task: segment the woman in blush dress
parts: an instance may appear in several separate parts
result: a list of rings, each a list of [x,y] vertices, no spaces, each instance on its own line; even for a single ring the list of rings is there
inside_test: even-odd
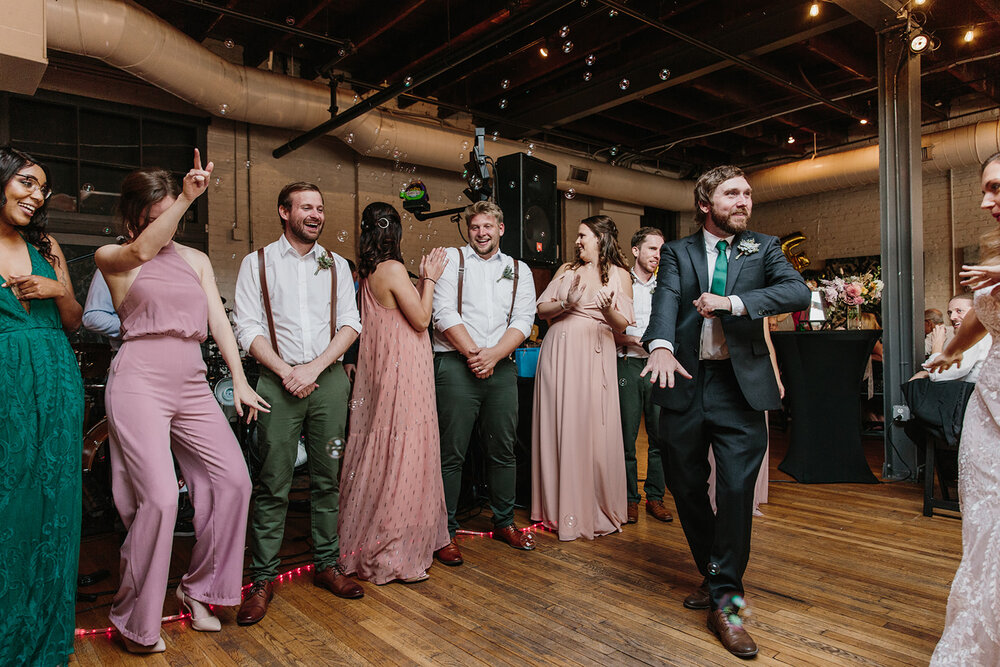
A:
[[[46,204],[52,191],[47,168],[19,150],[0,146],[0,336],[0,381],[5,389],[0,404],[0,529],[0,665],[65,665],[73,649],[81,509],[81,447],[83,412],[83,391],[79,368],[65,333],[79,328],[83,310],[74,297],[66,262],[58,243],[45,230],[47,219]]]
[[[203,170],[197,148],[193,168],[184,177],[182,190],[167,171],[153,169],[135,171],[124,179],[119,205],[129,242],[99,247],[94,260],[107,281],[116,311],[120,314],[123,343],[112,364],[105,397],[109,426],[114,500],[128,533],[121,548],[121,582],[110,609],[110,619],[124,639],[126,649],[134,653],[152,653],[166,650],[160,629],[169,570],[178,491],[172,452],[186,481],[194,509],[195,542],[188,570],[175,591],[179,602],[191,617],[191,628],[200,631],[220,631],[221,623],[209,606],[240,604],[246,524],[251,484],[240,447],[207,382],[200,344],[210,330],[232,374],[236,412],[249,420],[268,405],[251,389],[244,375],[235,338],[222,303],[208,257],[200,251],[172,242],[179,222],[191,203],[206,190],[213,167],[211,161]]]
[[[434,552],[450,543],[440,463],[440,451],[431,345],[426,331],[431,319],[434,286],[447,262],[444,248],[436,248],[421,260],[419,288],[413,287],[399,251],[402,231],[398,213],[391,205],[376,201],[363,210],[359,265],[361,311],[363,327],[352,399],[351,429],[342,470],[339,526],[341,565],[345,572],[380,585],[398,580],[409,583],[427,579]]]
[[[959,492],[961,505],[963,554],[949,593],[944,631],[931,659],[931,666],[986,667],[1000,664],[1000,629],[991,611],[1000,599],[1000,468],[1000,355],[996,341],[1000,340],[1000,227],[983,236],[983,266],[963,266],[962,284],[975,290],[973,309],[966,314],[954,337],[941,354],[926,365],[932,373],[962,362],[962,353],[989,333],[993,341],[966,409],[959,451]],[[1000,225],[1000,152],[985,160],[982,171],[983,207]]]
[[[582,220],[575,243],[577,260],[560,268],[537,302],[539,317],[552,323],[541,347],[536,377],[532,431],[532,519],[558,532],[559,540],[588,539],[620,530],[627,519],[626,478],[618,393],[617,365],[614,332],[622,333],[633,321],[631,278],[617,239],[617,229],[610,217],[599,215]]]

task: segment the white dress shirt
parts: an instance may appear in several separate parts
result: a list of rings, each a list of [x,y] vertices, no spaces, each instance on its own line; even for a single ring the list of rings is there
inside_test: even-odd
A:
[[[491,347],[497,344],[509,327],[516,329],[526,337],[530,334],[535,314],[535,291],[532,273],[524,262],[519,262],[517,294],[513,296],[513,268],[515,260],[499,251],[485,261],[468,245],[461,248],[447,248],[448,262],[435,287],[433,302],[434,337],[433,349],[436,353],[455,350],[442,332],[462,323],[478,347]],[[462,315],[458,313],[458,284],[459,252],[466,258],[462,297]],[[511,309],[512,295],[514,299],[513,313],[509,325],[507,319]]]
[[[352,275],[346,260],[335,253],[330,253],[334,261],[334,269],[319,269],[318,259],[327,251],[317,243],[304,255],[299,255],[283,234],[278,240],[266,246],[264,252],[266,274],[279,355],[287,364],[296,365],[310,362],[320,355],[330,344],[331,270],[337,270],[337,330],[347,325],[360,333],[361,327]],[[260,284],[257,252],[253,252],[242,259],[235,292],[234,318],[239,344],[247,352],[255,338],[262,336],[270,347],[271,342]]]
[[[933,382],[956,380],[975,383],[978,379],[982,366],[985,361],[992,343],[992,338],[990,334],[986,334],[983,338],[963,353],[961,366],[954,365],[947,369],[940,372],[929,372],[929,377]],[[940,355],[936,353],[931,355],[925,363],[932,361]]]
[[[628,326],[625,330],[625,336],[633,336],[641,340],[649,322],[651,312],[652,298],[656,283],[656,277],[655,273],[645,283],[640,280],[633,269],[631,273],[633,280],[633,304],[635,324]],[[647,358],[648,354],[640,344],[619,345],[618,352],[619,356],[624,356],[636,358]]]
[[[82,326],[90,331],[107,337],[112,351],[115,354],[122,345],[120,319],[114,307],[109,288],[100,270],[96,270],[89,289],[84,308],[82,319]]]
[[[704,318],[702,325],[699,358],[703,360],[721,360],[730,358],[721,322],[718,318]],[[732,242],[735,236],[718,237],[709,232],[703,226],[702,231],[705,245],[707,270],[707,283],[711,287],[712,280],[718,255],[717,243],[721,240],[727,240],[726,254],[728,259],[732,259]],[[741,299],[735,295],[729,295],[732,315],[741,316],[746,314],[746,309]],[[651,340],[649,346],[650,351],[664,347],[674,352],[673,342],[660,339]],[[686,307],[686,303],[679,306]]]

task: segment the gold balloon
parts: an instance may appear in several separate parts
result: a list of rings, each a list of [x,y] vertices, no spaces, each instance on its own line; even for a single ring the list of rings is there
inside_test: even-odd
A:
[[[806,237],[800,232],[795,232],[785,236],[780,239],[780,244],[782,252],[796,270],[800,272],[811,264],[810,260],[805,256],[804,252],[795,252],[795,249],[805,241]]]

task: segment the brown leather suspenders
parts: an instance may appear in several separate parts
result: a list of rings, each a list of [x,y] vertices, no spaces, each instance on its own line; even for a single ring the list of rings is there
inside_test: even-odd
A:
[[[458,274],[457,297],[458,304],[457,305],[458,314],[462,317],[463,287],[464,283],[465,265],[463,249],[459,247],[459,265]],[[507,324],[510,325],[512,315],[516,300],[516,293],[519,277],[519,262],[515,259],[513,262],[513,276],[512,296],[511,303],[507,318]]]
[[[278,348],[273,316],[265,268],[264,247],[257,250],[260,286],[267,320],[271,344],[276,354],[280,355]],[[331,275],[331,300],[330,323],[330,337],[333,338],[336,332],[337,279],[336,265],[332,264],[329,268]],[[332,256],[327,252],[326,256],[332,260]]]

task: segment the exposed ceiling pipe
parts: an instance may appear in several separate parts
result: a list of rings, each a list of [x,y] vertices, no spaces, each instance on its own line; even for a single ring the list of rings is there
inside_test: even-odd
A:
[[[52,49],[96,58],[130,73],[211,114],[265,126],[302,130],[315,126],[329,118],[330,93],[328,86],[229,63],[139,6],[117,0],[46,0],[48,47]],[[375,109],[332,133],[359,153],[392,159],[398,150],[403,161],[446,171],[460,171],[472,137],[469,133]],[[677,180],[636,169],[626,169],[550,147],[535,148],[534,156],[556,165],[559,188],[575,188],[578,194],[685,212],[693,208],[693,182]],[[872,146],[760,170],[750,175],[757,202],[764,202],[873,183],[878,181],[878,148]],[[977,164],[1000,149],[1000,119],[926,135],[921,142],[927,149],[927,164],[940,171]],[[487,152],[494,158],[526,149],[522,143],[507,141],[487,142]],[[570,165],[591,171],[588,184],[569,180]],[[338,90],[337,105],[346,108],[353,104],[353,93]]]

